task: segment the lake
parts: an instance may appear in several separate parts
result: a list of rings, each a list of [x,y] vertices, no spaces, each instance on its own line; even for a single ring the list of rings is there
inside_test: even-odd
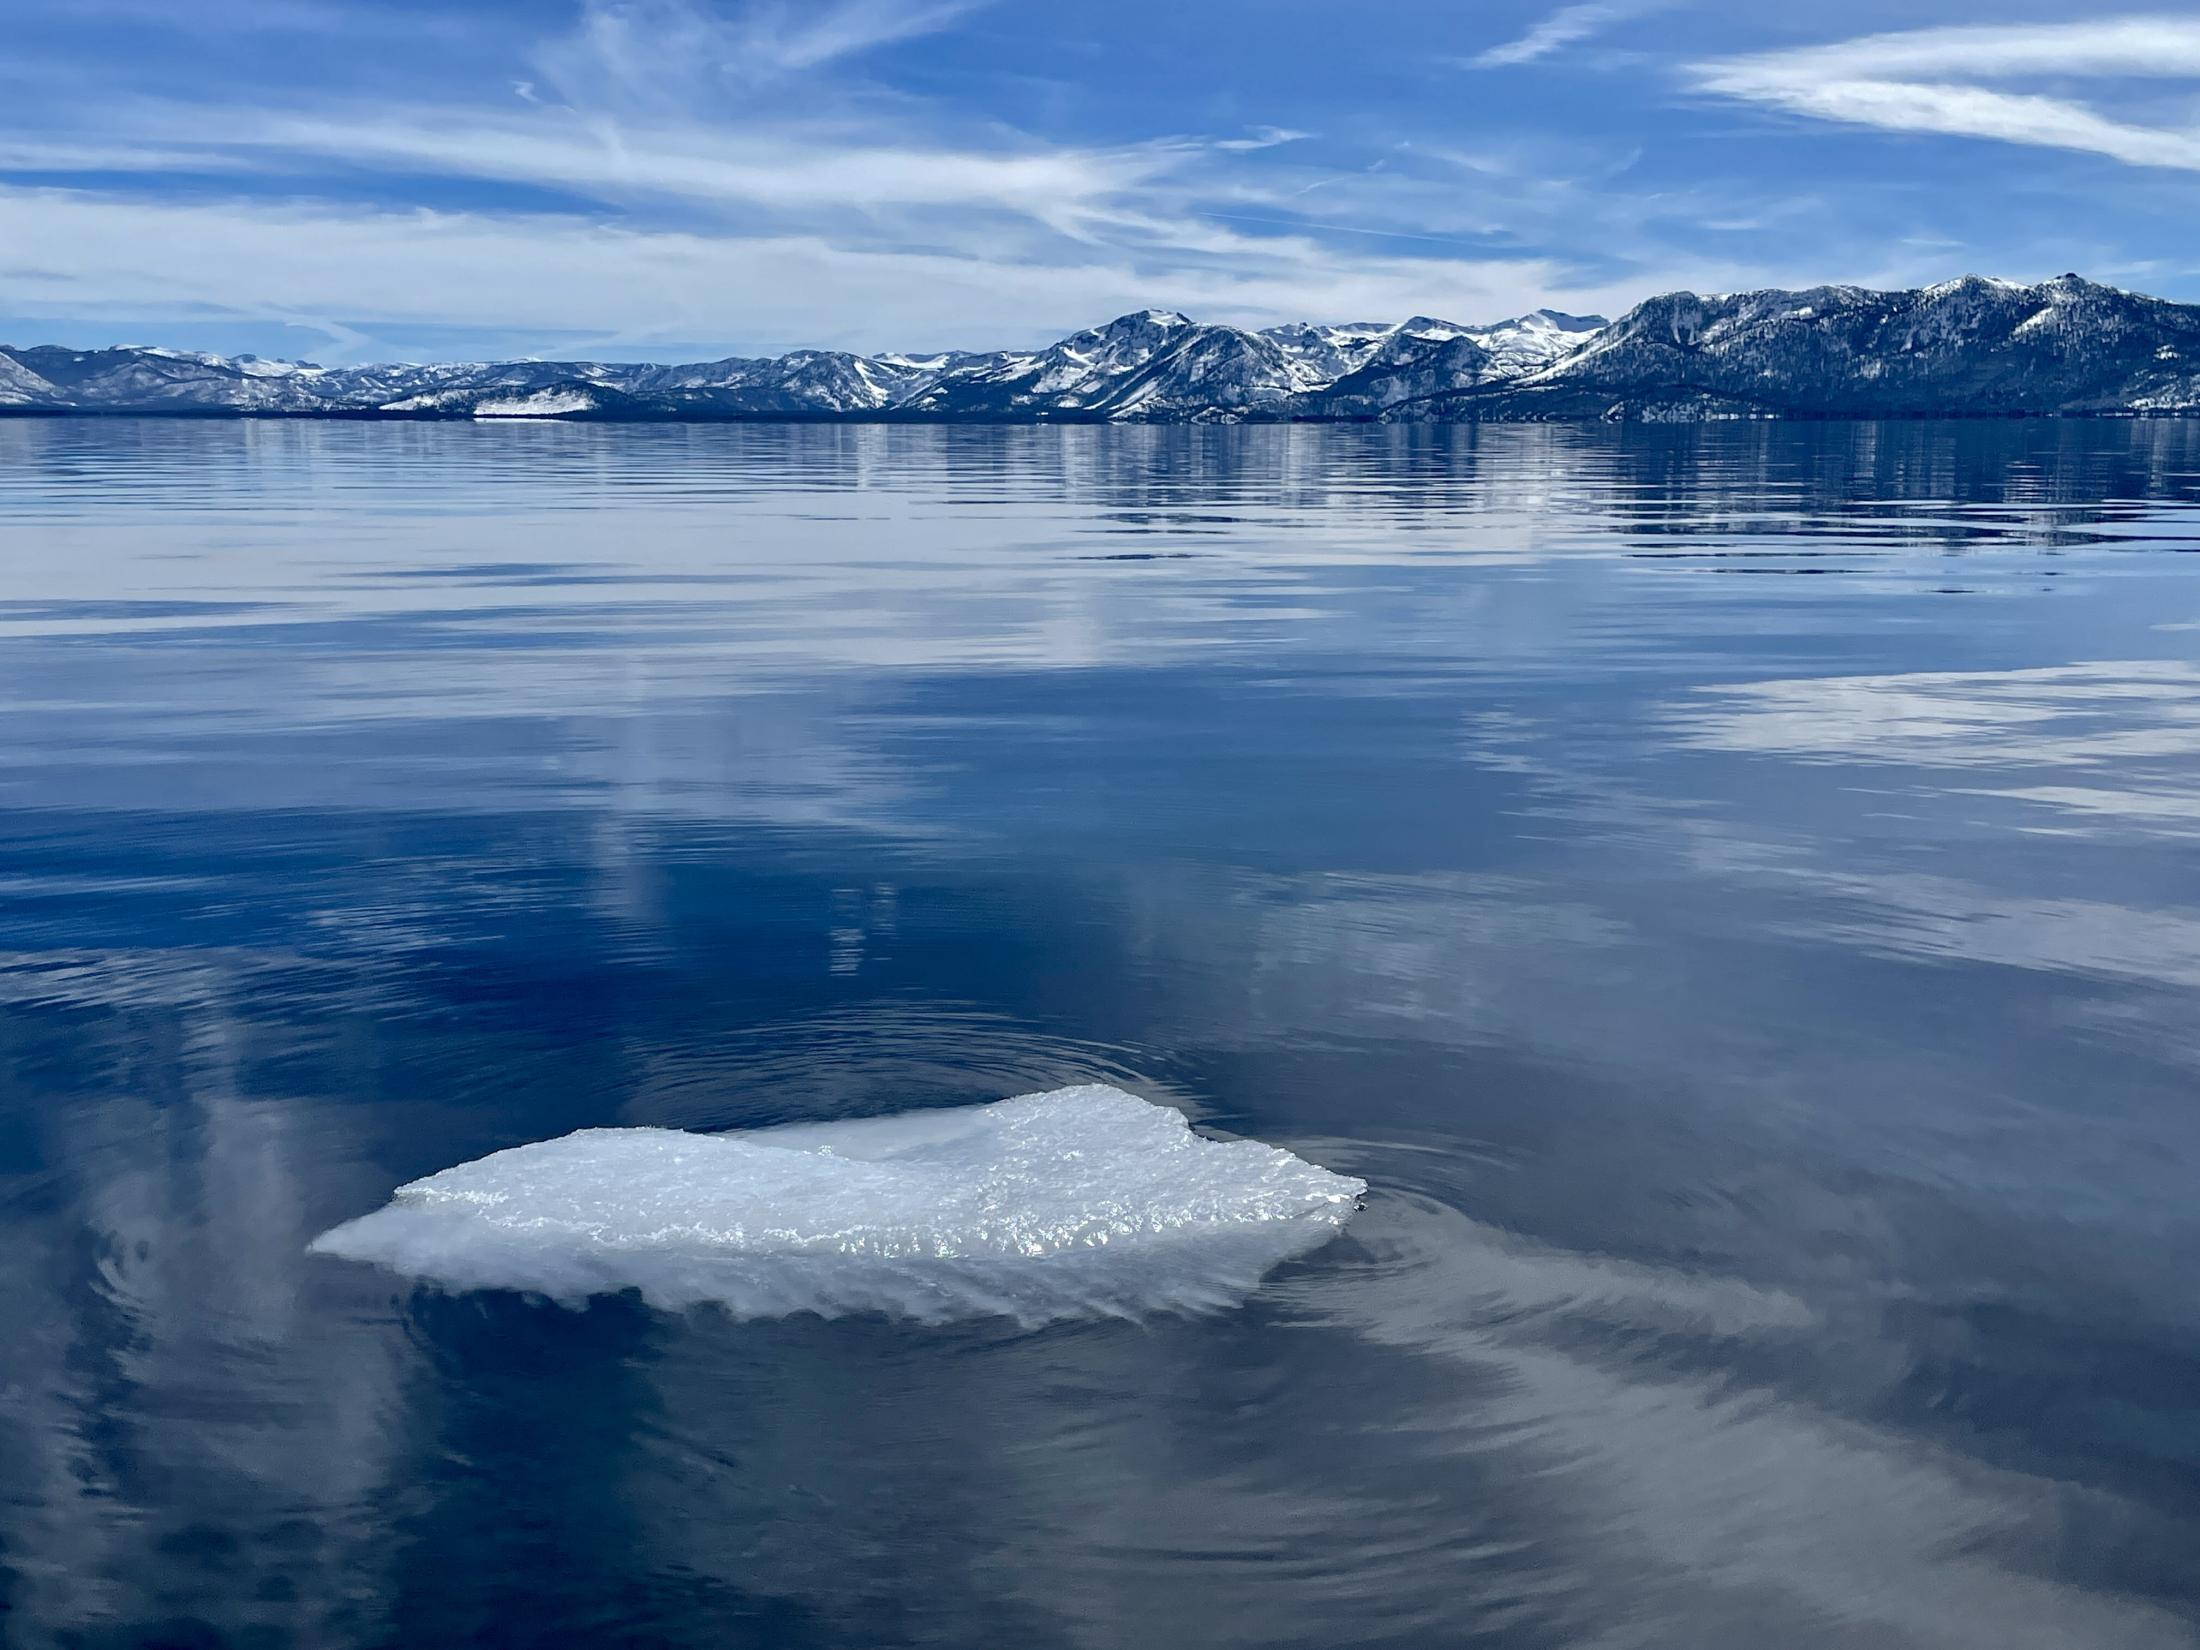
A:
[[[2110,1647],[2200,1644],[2200,428],[2176,421],[1490,429],[456,425],[0,420],[0,1639],[13,1646],[1107,1646]],[[714,1131],[957,1105],[1081,1082],[1108,1082],[1370,1183],[1363,1212],[1232,1310],[1052,1324],[731,1314],[427,1287],[305,1247],[410,1180],[499,1149],[604,1124]]]

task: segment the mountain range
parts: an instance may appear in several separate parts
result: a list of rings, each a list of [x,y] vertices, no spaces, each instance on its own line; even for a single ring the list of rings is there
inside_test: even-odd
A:
[[[1147,309],[1037,349],[907,355],[809,351],[681,365],[546,361],[336,367],[150,348],[0,347],[0,412],[596,420],[813,418],[930,421],[1232,422],[1355,419],[1423,422],[2200,413],[2200,309],[2067,276],[2031,285],[1972,276],[1901,292],[1839,286],[1715,295],[1665,293],[1614,321],[1547,310],[1484,326],[1417,317],[1399,323],[1297,324],[1252,331]]]

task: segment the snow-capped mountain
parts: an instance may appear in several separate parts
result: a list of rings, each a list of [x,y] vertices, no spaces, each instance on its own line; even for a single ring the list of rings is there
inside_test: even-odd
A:
[[[1428,419],[1609,418],[1684,419],[1733,416],[1842,416],[2200,411],[2200,308],[2129,293],[2068,275],[2032,285],[1969,276],[1920,289],[1890,292],[1840,286],[1708,296],[1682,292],[1651,298],[1559,359],[1497,388],[1394,403],[1385,416]]]
[[[7,353],[0,353],[0,406],[22,407],[54,404],[63,397],[58,387]]]
[[[1393,399],[1491,382],[1541,367],[1601,323],[1543,312],[1480,328],[1421,318],[1398,324],[1290,325],[1259,331],[1199,323],[1175,312],[1147,309],[1037,349],[868,356],[807,349],[772,359],[735,358],[682,365],[548,361],[333,367],[152,349],[0,349],[0,409],[407,417],[708,418],[834,417],[969,420],[1235,421],[1243,418],[1336,417],[1322,398],[1349,380],[1337,410],[1356,417],[1379,413]]]
[[[1546,367],[1610,324],[1603,316],[1579,316],[1545,308],[1487,328],[1470,329],[1468,336],[1489,355],[1495,368],[1502,376],[1515,377]]]
[[[252,412],[303,410],[323,405],[329,397],[320,386],[329,370],[301,363],[262,361],[251,355],[234,359],[148,347],[127,346],[84,352],[50,346],[28,349],[0,349],[0,358],[48,385],[59,404],[75,408],[123,407],[163,410],[199,407]]]
[[[910,412],[962,417],[1031,414],[1042,410],[1103,414],[1117,393],[1158,360],[1177,353],[1201,328],[1174,311],[1146,310],[1070,336],[1042,350],[1000,352],[963,360],[941,371],[905,402]]]
[[[1359,367],[1397,327],[1395,323],[1363,322],[1338,325],[1289,324],[1265,329],[1260,335],[1275,342],[1306,374],[1305,390],[1321,389]]]
[[[999,421],[1237,422],[1311,419],[1478,420],[2200,411],[2200,308],[2132,294],[2069,276],[2031,286],[1969,277],[1918,290],[1885,292],[1853,287],[1651,298],[1614,323],[1547,310],[1480,327],[1418,316],[1399,323],[1297,324],[1252,331],[1155,309],[1133,313],[1038,349],[877,355],[817,350],[680,365],[551,361],[338,367],[153,349],[0,349],[0,410],[320,416],[617,419],[812,418]]]
[[[1289,325],[1257,331],[1194,322],[1175,312],[1148,310],[1069,337],[1043,351],[979,357],[947,369],[899,406],[909,413],[967,417],[1029,415],[1039,410],[1124,421],[1196,421],[1370,414],[1404,394],[1426,394],[1509,377],[1543,366],[1604,323],[1543,312],[1478,329],[1422,317],[1395,324]]]

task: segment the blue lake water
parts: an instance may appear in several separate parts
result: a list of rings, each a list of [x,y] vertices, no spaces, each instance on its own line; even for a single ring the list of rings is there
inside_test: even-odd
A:
[[[444,426],[7,420],[0,422],[0,1631],[8,1646],[1113,1646],[2096,1647],[2200,1646],[2200,424],[2155,422],[1468,430]],[[947,1106],[1083,1081],[1111,1082],[1371,1183],[1364,1213],[1233,1311],[1047,1327],[729,1315],[430,1289],[305,1247],[411,1178],[594,1124],[715,1130]]]

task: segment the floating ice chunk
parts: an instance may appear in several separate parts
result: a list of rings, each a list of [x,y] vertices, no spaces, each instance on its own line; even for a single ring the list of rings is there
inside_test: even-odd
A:
[[[962,1108],[717,1135],[650,1128],[595,1129],[494,1153],[400,1187],[386,1207],[324,1233],[311,1247],[457,1289],[512,1288],[567,1301],[631,1289],[663,1308],[714,1302],[741,1317],[876,1311],[933,1322],[998,1314],[1025,1322],[1219,1307],[1242,1299],[1275,1264],[1325,1243],[1352,1214],[1366,1186],[1257,1141],[1214,1141],[1193,1133],[1180,1113],[1096,1084]]]

